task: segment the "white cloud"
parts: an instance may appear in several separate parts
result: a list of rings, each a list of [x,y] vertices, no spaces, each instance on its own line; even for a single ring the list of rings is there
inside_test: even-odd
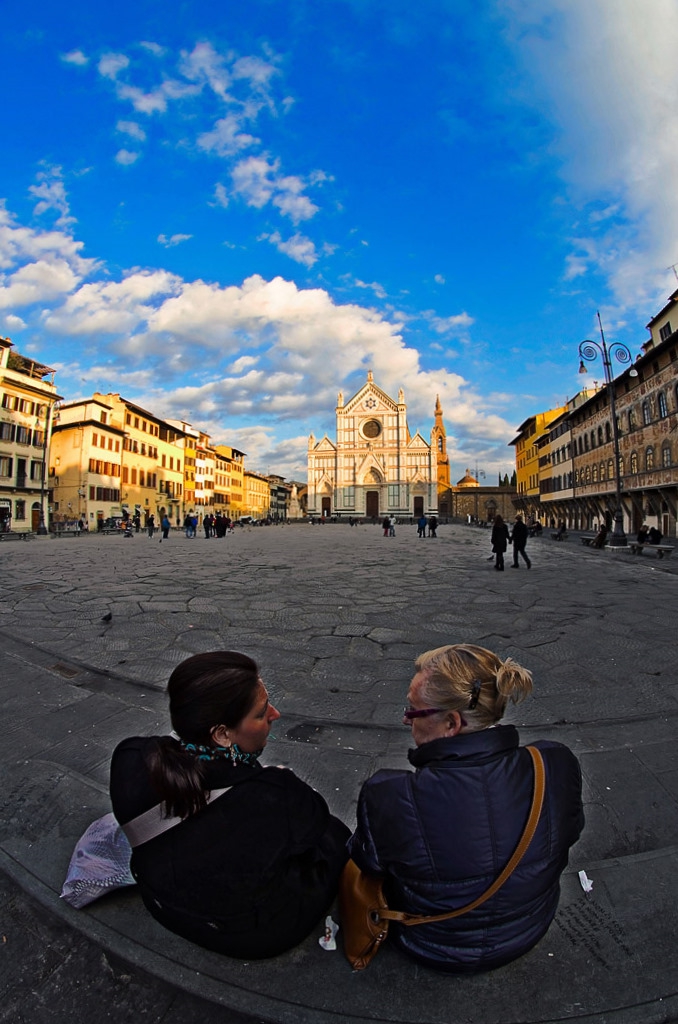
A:
[[[437,334],[456,334],[465,333],[474,322],[474,318],[465,312],[459,314],[447,317],[440,317],[434,314],[427,314],[426,318]]]
[[[436,274],[434,278],[434,279],[437,284],[444,285],[446,282],[444,275],[440,274]]]
[[[0,285],[0,308],[24,307],[39,303],[49,303],[71,292],[78,285],[78,278],[65,260],[41,260],[21,266],[15,273],[4,279]]]
[[[49,166],[46,170],[38,172],[37,177],[38,184],[29,186],[29,193],[40,201],[35,206],[33,213],[38,216],[52,209],[60,214],[55,223],[62,228],[76,223],[76,219],[71,215],[63,180],[61,167],[55,166]]]
[[[318,209],[302,192],[306,186],[302,178],[295,176],[283,176],[279,174],[280,160],[271,161],[265,156],[251,156],[240,161],[233,169],[232,176],[234,193],[241,196],[249,206],[260,208],[271,202],[280,209],[282,214],[289,217],[295,225],[314,216]]]
[[[250,436],[248,424],[259,424],[271,440],[270,448],[285,442],[286,430],[298,438],[302,432],[331,430],[337,389],[351,395],[364,381],[367,368],[373,369],[376,382],[394,397],[404,387],[412,429],[431,430],[436,393],[441,397],[450,437],[503,446],[512,434],[512,428],[483,397],[470,388],[462,376],[445,369],[429,371],[422,367],[419,354],[404,338],[402,322],[359,304],[338,303],[323,288],[302,288],[280,276],[269,281],[255,274],[238,285],[223,286],[199,280],[187,281],[164,270],[132,269],[115,281],[101,277],[103,268],[80,256],[80,244],[62,232],[33,232],[18,226],[0,206],[0,259],[7,270],[0,282],[0,306],[14,316],[19,307],[34,339],[43,338],[37,355],[53,366],[60,360],[65,381],[82,392],[81,374],[66,358],[75,338],[79,350],[96,353],[95,386],[129,389],[130,396],[161,412],[165,409],[203,426],[228,422],[229,438],[235,428]],[[84,282],[81,275],[97,271],[101,278]]]
[[[23,331],[27,326],[26,322],[20,317],[14,314],[7,314],[4,318],[5,330],[12,332]]]
[[[278,231],[262,235],[261,238],[270,241],[278,250],[297,262],[308,267],[312,267],[319,257],[314,244],[308,237],[296,233],[285,241]]]
[[[166,52],[166,48],[152,41],[142,41],[139,45],[146,50],[157,57],[163,56]]]
[[[157,300],[176,291],[181,280],[165,271],[134,271],[119,282],[97,282],[84,284],[59,307],[44,317],[45,323],[50,330],[58,333],[75,335],[120,334],[130,334],[138,330],[155,311],[151,300]]]
[[[98,261],[80,256],[84,243],[74,240],[71,235],[61,231],[37,231],[17,224],[14,218],[6,209],[4,201],[0,200],[0,268],[8,269],[20,263],[25,263],[38,259],[50,261],[64,259],[78,277],[83,277],[97,269]]]
[[[244,370],[248,369],[256,365],[259,360],[258,357],[248,356],[241,356],[232,363],[229,368],[229,371],[234,374],[240,374]]]
[[[216,205],[225,208],[229,205],[229,198],[225,186],[218,181],[215,186],[214,197],[214,201],[212,205]]]
[[[141,154],[138,152],[131,151],[125,148],[121,148],[115,155],[115,161],[122,166],[129,166],[135,163],[139,158]]]
[[[119,73],[127,68],[130,63],[129,59],[124,54],[116,53],[107,53],[102,56],[99,61],[97,67],[99,72],[102,76],[111,80],[115,81]]]
[[[240,121],[235,114],[228,114],[227,116],[218,120],[215,125],[213,130],[199,135],[197,141],[198,147],[206,152],[214,152],[220,156],[232,155],[255,144],[259,143],[260,139],[241,131]]]
[[[206,83],[219,98],[225,101],[230,99],[229,90],[231,79],[225,64],[225,58],[218,53],[210,43],[202,42],[197,44],[190,53],[183,51],[180,66],[180,70],[183,76],[189,80],[201,83]]]
[[[678,91],[678,69],[673,42],[678,34],[678,8],[673,0],[656,0],[649,4],[634,0],[549,0],[536,6],[527,0],[505,0],[503,8],[513,16],[508,32],[529,81],[522,101],[539,104],[553,124],[553,149],[560,162],[560,172],[578,205],[591,208],[589,245],[595,261],[591,266],[604,275],[620,307],[649,308],[670,285],[670,275],[666,270],[678,257],[678,197],[674,186],[678,172],[678,123],[675,117],[675,102]],[[583,263],[569,263],[565,273],[583,270]]]
[[[190,234],[184,234],[178,233],[168,237],[164,234],[160,234],[158,237],[158,241],[167,248],[175,246],[185,241],[190,240],[193,236]]]
[[[118,120],[116,127],[117,131],[123,134],[126,134],[139,141],[145,141],[146,137],[146,132],[138,123],[125,120]]]
[[[89,59],[79,48],[60,55],[60,59],[64,62],[78,66],[85,66],[89,64]]]
[[[356,278],[353,282],[354,286],[363,289],[368,289],[374,292],[377,297],[384,300],[388,295],[383,287],[377,282],[368,283]]]

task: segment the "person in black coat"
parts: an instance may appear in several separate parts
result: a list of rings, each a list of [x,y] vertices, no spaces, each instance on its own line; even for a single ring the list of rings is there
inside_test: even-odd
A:
[[[168,684],[173,732],[168,736],[127,738],[118,745],[112,757],[110,791],[114,814],[122,826],[161,802],[166,815],[182,817],[183,821],[133,850],[131,868],[148,911],[166,928],[205,948],[243,959],[272,957],[300,943],[312,931],[332,903],[347,855],[348,828],[330,813],[324,798],[286,768],[262,766],[259,762],[273,722],[281,717],[270,701],[254,660],[235,652],[213,652],[193,656],[176,667]],[[226,786],[231,788],[208,804],[206,793]]]
[[[519,568],[518,556],[520,555],[525,562],[529,570],[531,567],[531,562],[526,553],[525,549],[528,537],[528,529],[521,516],[516,515],[511,538],[513,545],[513,561],[512,568]]]
[[[492,549],[496,554],[495,569],[499,571],[504,571],[504,553],[506,552],[510,537],[508,528],[500,514],[497,514],[494,519],[491,536]]]
[[[518,664],[475,645],[458,644],[432,650],[417,658],[402,722],[410,727],[415,748],[407,755],[415,771],[382,769],[364,783],[359,798],[356,830],[349,843],[350,855],[364,873],[381,876],[389,909],[420,915],[437,915],[466,906],[482,895],[506,867],[520,841],[532,803],[534,771],[530,752],[520,745],[516,727],[499,724],[509,700],[517,702],[532,692],[532,675]],[[448,972],[472,972],[497,968],[523,955],[542,938],[554,918],[559,898],[559,879],[568,862],[568,851],[578,838],[584,825],[579,762],[566,745],[539,739],[531,744],[539,749],[545,766],[545,795],[536,831],[522,859],[502,887],[482,905],[456,918],[409,927],[391,922],[387,940],[418,962]]]

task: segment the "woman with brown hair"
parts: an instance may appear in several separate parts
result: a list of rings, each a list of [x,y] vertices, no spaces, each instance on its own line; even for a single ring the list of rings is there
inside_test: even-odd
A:
[[[477,901],[503,872],[519,844],[532,808],[535,772],[530,751],[520,745],[516,727],[500,724],[509,700],[519,702],[532,691],[532,675],[510,658],[504,659],[481,647],[458,643],[421,654],[408,693],[403,723],[411,728],[415,748],[408,753],[414,770],[380,770],[363,785],[359,800],[357,828],[349,843],[350,855],[364,873],[382,876],[389,909],[417,915],[441,915]],[[584,824],[579,763],[568,747],[553,741],[535,741],[545,768],[545,794],[536,830],[521,860],[501,887],[482,904],[458,917],[408,927],[392,921],[389,934],[401,950],[421,963],[449,972],[470,972],[496,968],[524,954],[545,934],[555,914],[559,896],[559,878]]]
[[[492,549],[496,556],[495,569],[499,571],[504,571],[504,557],[510,538],[508,527],[499,513],[494,518],[491,536]]]
[[[160,804],[163,816],[181,818],[178,824],[133,848],[131,867],[147,909],[165,927],[202,946],[234,957],[251,959],[274,956],[298,944],[310,933],[332,902],[346,857],[347,827],[330,813],[325,800],[287,768],[262,766],[259,762],[273,723],[281,716],[271,703],[255,662],[244,654],[220,651],[195,655],[176,667],[168,682],[172,734],[165,736],[126,739],[114,750],[111,768],[111,796],[115,817],[124,826]],[[213,800],[207,796],[217,790],[225,790]]]

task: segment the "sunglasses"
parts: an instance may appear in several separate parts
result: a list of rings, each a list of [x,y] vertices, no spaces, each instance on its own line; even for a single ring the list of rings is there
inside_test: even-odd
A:
[[[443,709],[431,708],[417,710],[409,706],[406,706],[403,711],[403,717],[410,720],[427,717],[439,713],[444,713]]]
[[[411,721],[420,718],[428,717],[434,714],[441,713],[446,713],[445,709],[430,708],[422,709],[415,709],[410,706],[406,706],[403,710],[403,716],[406,720]],[[461,727],[467,727],[467,722],[464,717],[460,714]]]

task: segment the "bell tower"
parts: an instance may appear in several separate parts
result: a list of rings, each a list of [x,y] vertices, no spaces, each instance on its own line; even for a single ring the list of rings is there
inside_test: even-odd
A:
[[[450,472],[449,459],[446,449],[446,432],[443,420],[443,412],[439,397],[436,395],[435,416],[435,422],[431,434],[431,445],[436,454],[437,460],[437,476],[438,494],[441,495],[450,488]]]

